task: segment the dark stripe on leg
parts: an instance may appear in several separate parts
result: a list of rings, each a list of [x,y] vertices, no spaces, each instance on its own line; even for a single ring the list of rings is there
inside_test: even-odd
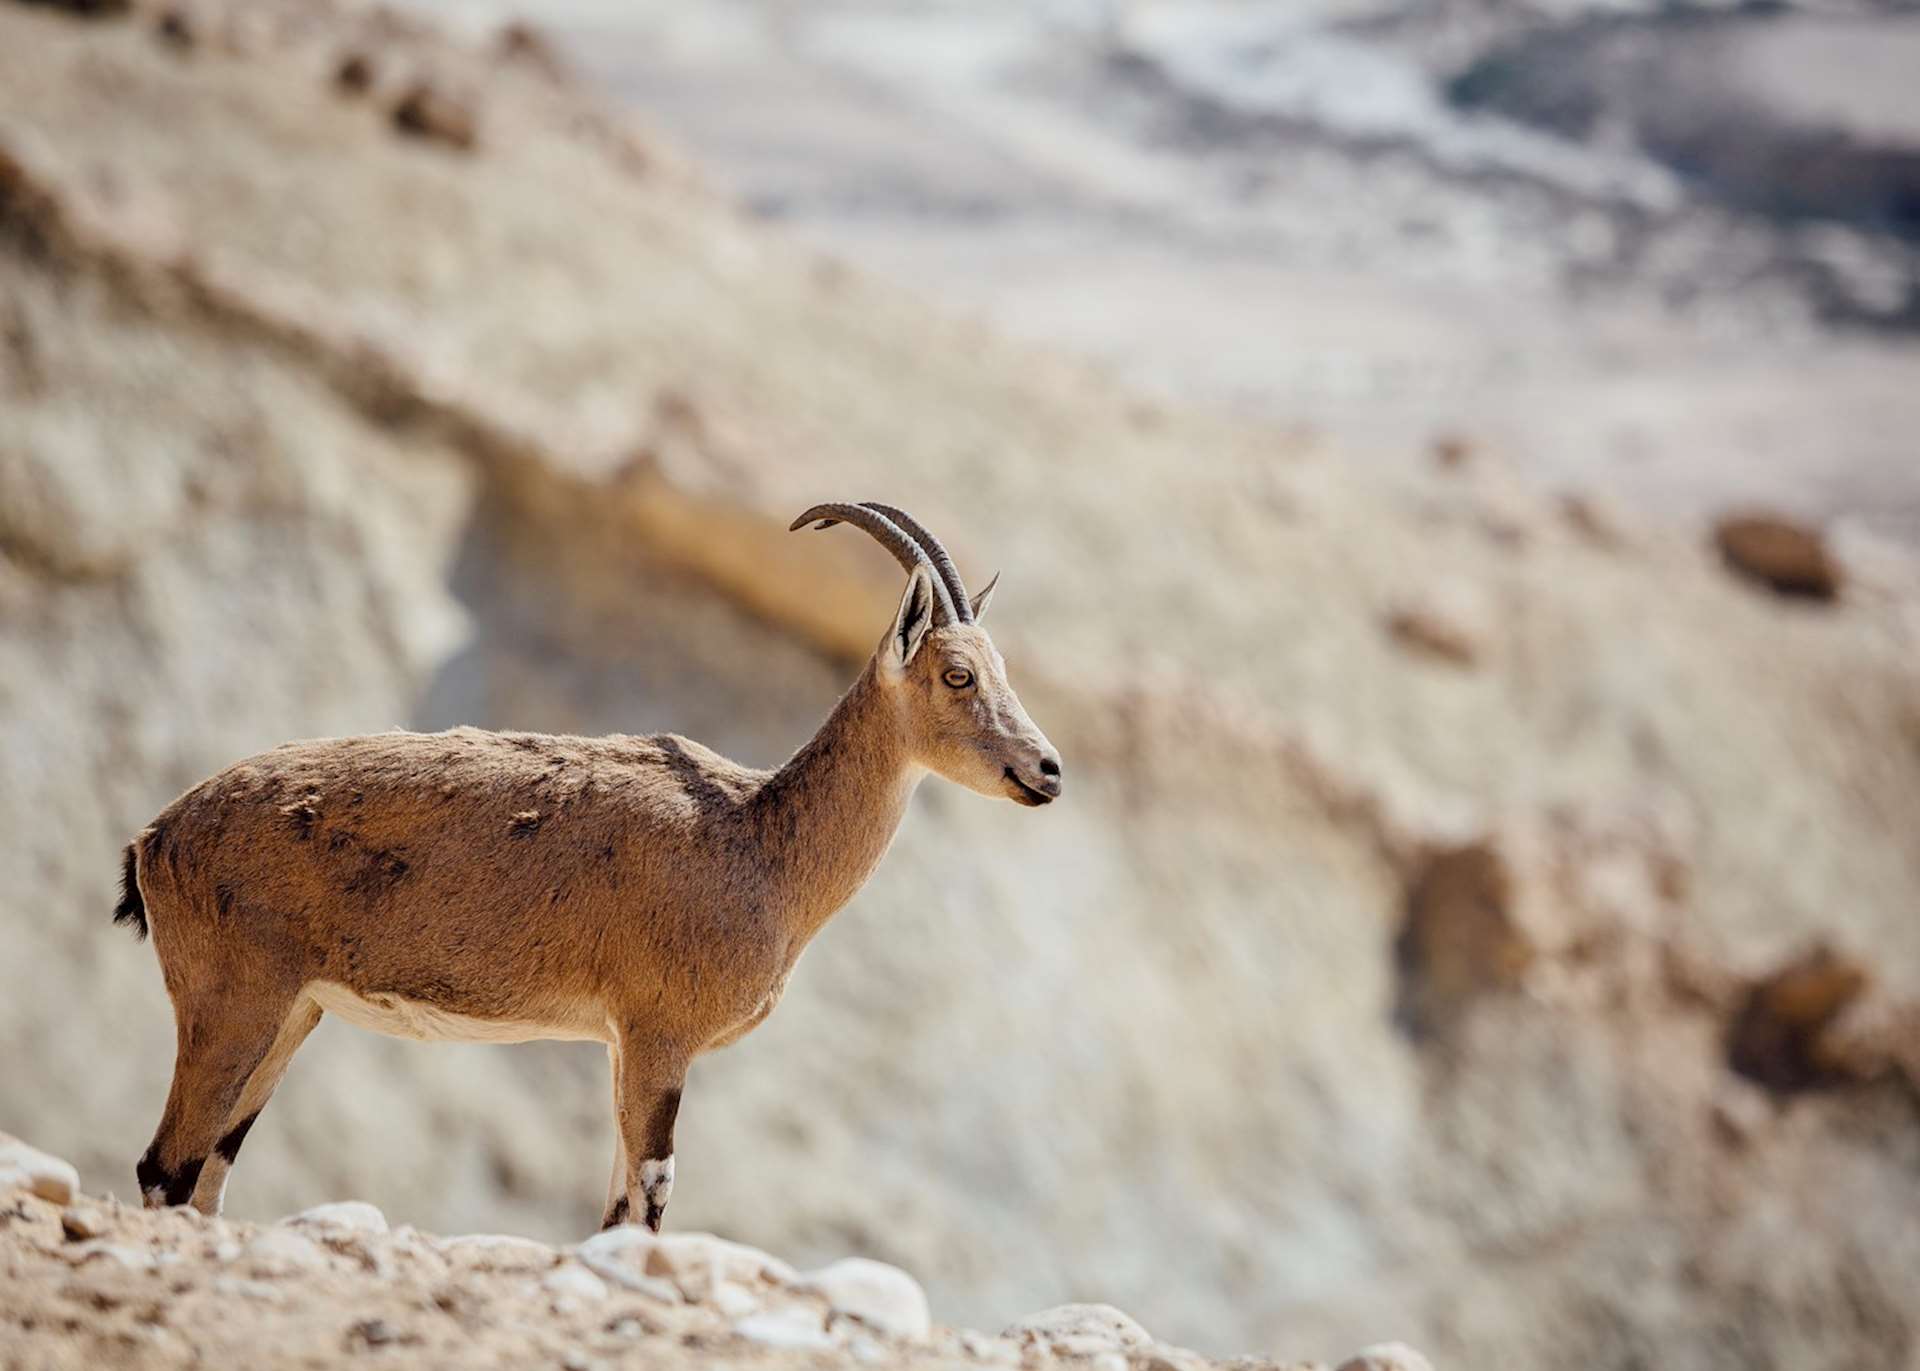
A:
[[[137,1165],[136,1174],[144,1196],[158,1189],[168,1207],[190,1203],[205,1161],[203,1157],[182,1164],[178,1171],[169,1171],[159,1162],[156,1150],[150,1149]]]
[[[629,1215],[629,1198],[624,1194],[616,1199],[603,1220],[602,1229],[608,1229],[627,1222]]]
[[[259,1116],[257,1111],[238,1123],[221,1138],[216,1145],[215,1152],[231,1167],[249,1131]]]
[[[142,1195],[147,1195],[157,1190],[164,1191],[168,1180],[168,1175],[158,1162],[158,1153],[156,1147],[148,1150],[137,1163],[136,1168],[137,1181]]]

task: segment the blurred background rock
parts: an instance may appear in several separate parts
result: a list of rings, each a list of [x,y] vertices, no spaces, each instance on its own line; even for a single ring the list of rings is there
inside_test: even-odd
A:
[[[479,6],[416,13],[317,3],[0,6],[0,1121],[128,1193],[170,1071],[172,1023],[151,953],[108,927],[119,846],[176,792],[227,761],[294,736],[461,723],[572,731],[678,730],[765,765],[807,737],[884,625],[899,573],[860,540],[788,538],[786,518],[820,497],[884,495],[940,531],[971,578],[1006,570],[993,624],[1022,695],[1074,768],[1072,799],[1038,816],[928,784],[882,872],[813,948],[777,1016],[693,1073],[674,1216],[813,1263],[858,1250],[915,1270],[941,1318],[987,1326],[1071,1298],[1113,1301],[1174,1342],[1325,1356],[1390,1333],[1474,1367],[1908,1367],[1920,1335],[1920,483],[1913,15],[1896,7],[1537,4],[554,6],[538,31]],[[578,1236],[594,1224],[611,1146],[603,1053],[580,1046],[422,1047],[324,1025],[261,1122],[229,1197],[241,1217],[356,1196],[425,1227]]]

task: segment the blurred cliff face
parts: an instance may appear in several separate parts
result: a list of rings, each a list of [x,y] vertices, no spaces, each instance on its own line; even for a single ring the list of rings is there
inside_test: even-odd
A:
[[[777,0],[716,0],[694,14],[670,0],[577,0],[552,15],[557,39],[607,86],[663,125],[758,216],[1011,333],[1090,354],[1138,385],[1325,432],[1346,462],[1403,470],[1437,429],[1459,431],[1547,482],[1606,489],[1664,519],[1712,517],[1729,498],[1758,499],[1920,541],[1920,482],[1902,437],[1919,426],[1920,224],[1920,23],[1873,4],[1619,5],[1593,0],[1514,4],[1477,0],[1131,0],[1125,4],[978,2],[961,13],[889,0],[796,7]],[[454,20],[473,20],[473,4],[416,0]]]
[[[1073,795],[1039,815],[929,783],[879,877],[815,946],[769,1025],[697,1070],[682,1128],[675,1216],[810,1260],[863,1250],[919,1271],[941,1315],[982,1324],[1061,1298],[1112,1298],[1165,1336],[1205,1347],[1336,1350],[1389,1330],[1476,1365],[1902,1365],[1914,1342],[1916,1085],[1920,572],[1891,551],[1851,560],[1837,600],[1787,602],[1732,574],[1703,539],[1606,508],[1545,501],[1470,451],[1429,472],[1373,475],[1261,425],[1140,403],[1074,363],[985,335],[759,230],[517,40],[469,50],[379,11],[208,5],[172,19],[0,7],[0,902],[0,1119],[125,1189],[166,1087],[170,1019],[151,954],[108,927],[118,846],[176,791],[233,758],[294,736],[444,724],[691,733],[750,762],[771,763],[808,736],[887,621],[899,573],[859,540],[789,538],[784,522],[816,499],[872,493],[915,509],[975,578],[1003,566],[993,628],[1023,698],[1076,768]],[[603,1061],[588,1049],[422,1047],[325,1026],[256,1130],[230,1196],[243,1216],[353,1195],[424,1226],[576,1235],[591,1226],[611,1145]]]

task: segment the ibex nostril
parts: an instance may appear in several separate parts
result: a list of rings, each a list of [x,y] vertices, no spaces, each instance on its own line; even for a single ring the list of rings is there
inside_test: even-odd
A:
[[[1042,759],[1039,763],[1039,770],[1043,776],[1058,778],[1062,770],[1057,760],[1049,757]]]

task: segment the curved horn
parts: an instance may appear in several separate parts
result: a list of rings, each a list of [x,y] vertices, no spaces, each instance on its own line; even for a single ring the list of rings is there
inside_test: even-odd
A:
[[[968,622],[960,618],[943,575],[924,547],[885,514],[861,504],[829,503],[814,506],[793,521],[788,531],[795,531],[812,522],[820,530],[843,522],[861,528],[887,549],[902,566],[910,571],[923,564],[933,572],[936,623]]]
[[[961,623],[972,623],[973,617],[969,596],[958,570],[945,548],[934,535],[910,515],[897,507],[874,501],[861,501],[862,505],[892,520],[922,547],[938,576],[944,582]]]

